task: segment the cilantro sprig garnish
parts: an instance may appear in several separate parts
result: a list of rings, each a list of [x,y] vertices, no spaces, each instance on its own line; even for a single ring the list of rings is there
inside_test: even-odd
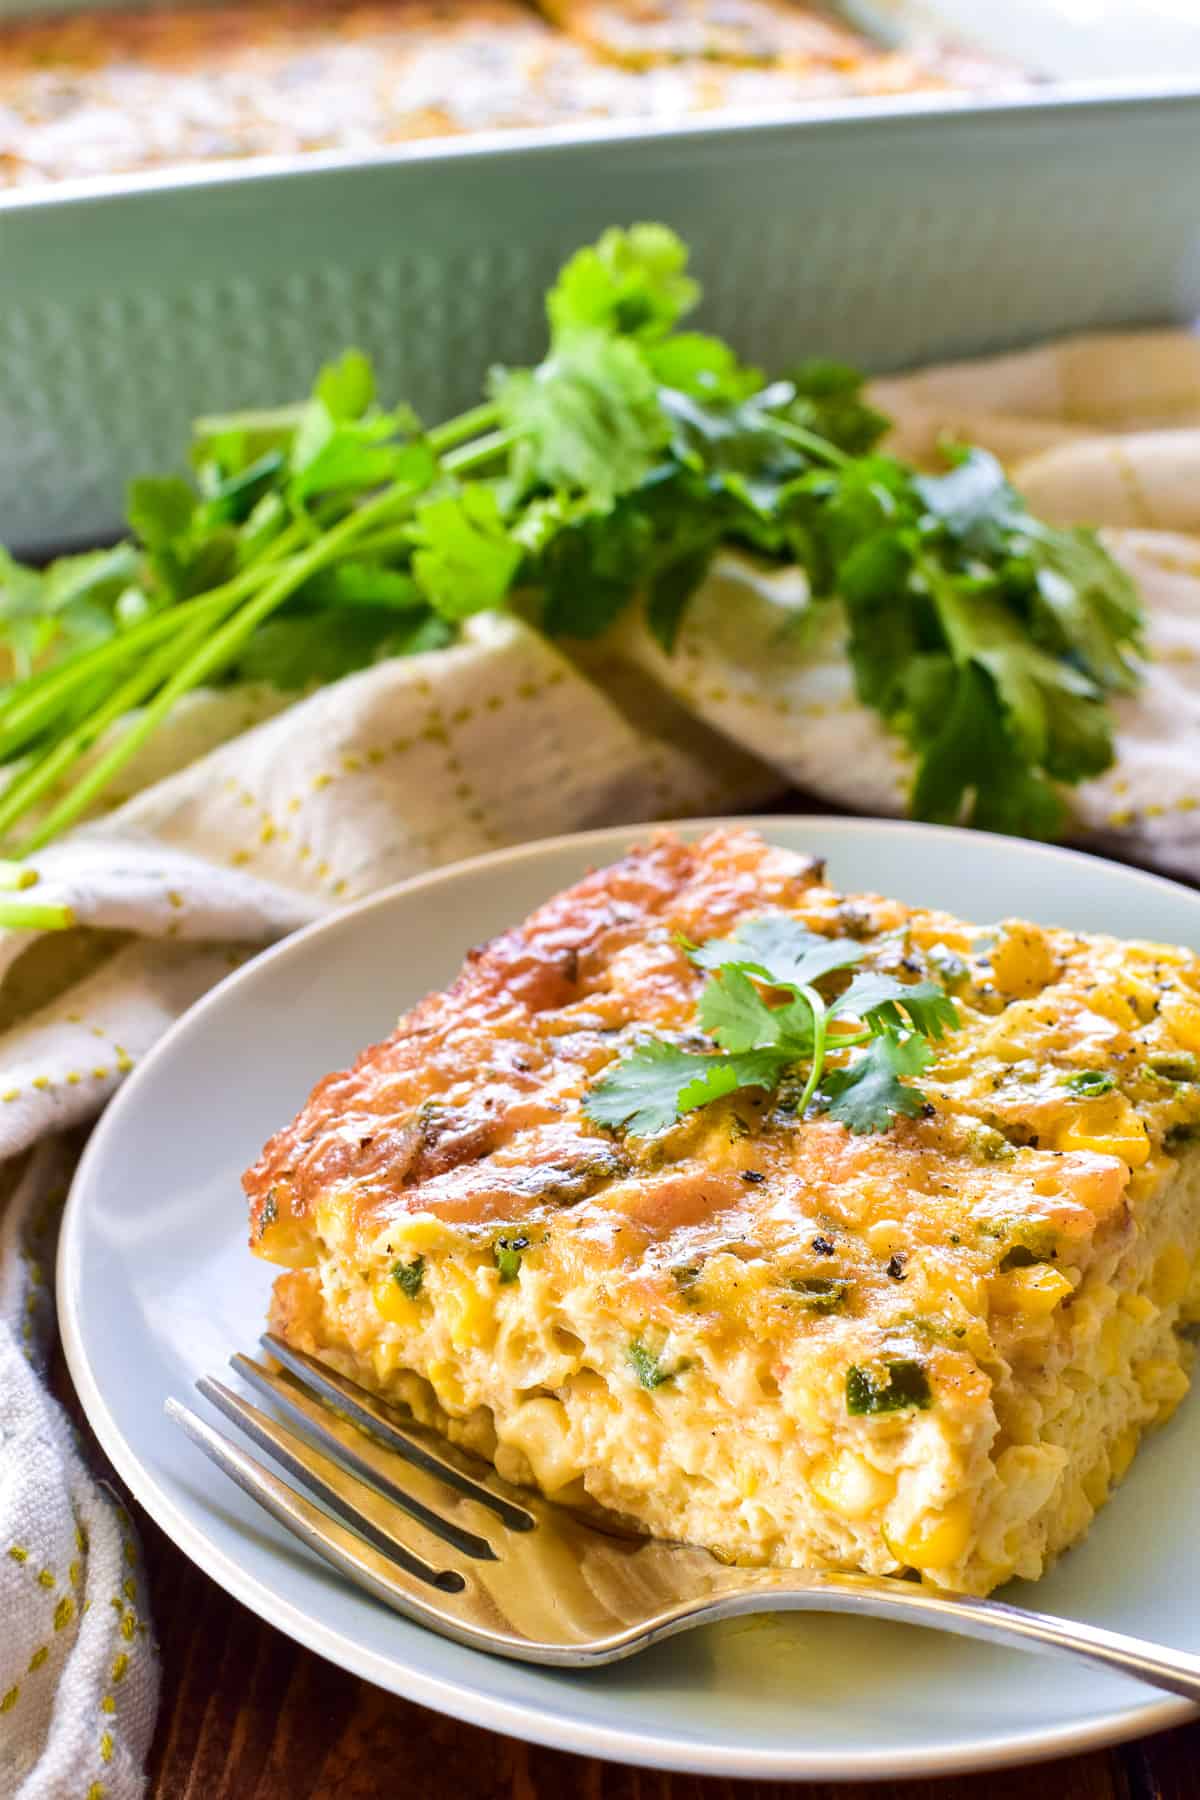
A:
[[[907,984],[874,969],[858,969],[847,985],[844,976],[862,962],[867,952],[859,942],[816,934],[787,913],[772,913],[747,921],[729,938],[686,947],[693,962],[710,975],[698,999],[697,1024],[710,1046],[700,1049],[658,1038],[647,1039],[618,1061],[586,1094],[583,1110],[594,1123],[643,1135],[664,1131],[688,1113],[741,1089],[777,1090],[786,1079],[800,1083],[793,1110],[802,1118],[811,1107],[859,1134],[886,1130],[898,1116],[917,1117],[926,1103],[907,1078],[919,1075],[934,1057],[931,1045],[960,1024],[956,1006],[940,985],[928,979]],[[844,1052],[846,1063],[831,1068],[828,1057]]]
[[[537,367],[492,370],[485,402],[429,430],[405,407],[380,406],[370,361],[353,349],[323,370],[303,404],[197,420],[188,475],[151,476],[130,484],[127,542],[34,571],[0,552],[0,631],[15,677],[0,693],[0,761],[12,771],[0,797],[0,850],[26,857],[92,810],[181,697],[199,685],[253,679],[299,691],[374,661],[452,643],[471,614],[513,602],[550,634],[593,637],[634,604],[667,652],[716,550],[729,544],[806,571],[814,608],[841,606],[859,697],[910,743],[916,763],[911,810],[926,817],[1051,836],[1064,819],[1060,788],[1104,770],[1114,754],[1107,698],[1133,685],[1141,621],[1134,587],[1089,531],[1056,529],[1030,516],[995,460],[981,450],[951,449],[945,474],[923,475],[876,448],[888,422],[864,401],[862,375],[837,363],[809,361],[771,381],[721,340],[681,327],[699,295],[681,241],[660,224],[611,230],[568,262],[547,298],[549,348]],[[0,924],[16,922],[13,903],[0,900]]]

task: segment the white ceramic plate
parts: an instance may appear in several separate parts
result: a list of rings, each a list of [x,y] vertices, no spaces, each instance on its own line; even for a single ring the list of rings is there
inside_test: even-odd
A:
[[[464,953],[639,835],[618,829],[561,839],[477,860],[403,885],[296,936],[225,981],[168,1034],[108,1109],[84,1156],[66,1212],[59,1262],[59,1298],[66,1353],[82,1402],[103,1446],[137,1499],[186,1553],[239,1600],[307,1646],[384,1688],[489,1728],[580,1752],[670,1768],[765,1778],[891,1778],[997,1765],[1077,1750],[1179,1723],[1192,1709],[1120,1678],[905,1627],[831,1616],[738,1621],[676,1639],[610,1669],[564,1673],[490,1659],[409,1624],[347,1585],[221,1478],[163,1414],[163,1401],[257,1342],[272,1273],[249,1256],[239,1176],[271,1131],[293,1114],[315,1079],[390,1029],[398,1012],[454,973]],[[758,822],[770,840],[827,855],[834,882],[938,905],[981,923],[1019,912],[1045,922],[1200,944],[1200,894],[1114,864],[992,836],[870,821],[770,818]],[[1036,1588],[1038,1605],[1200,1652],[1200,1549],[1192,1500],[1200,1439],[1200,1403],[1194,1400],[1149,1445],[1090,1537]]]

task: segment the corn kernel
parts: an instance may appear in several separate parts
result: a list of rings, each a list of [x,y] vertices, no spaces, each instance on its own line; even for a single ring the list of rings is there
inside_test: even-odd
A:
[[[1122,1296],[1120,1303],[1122,1310],[1139,1325],[1150,1324],[1158,1315],[1159,1309],[1145,1293],[1130,1293]]]
[[[465,1392],[452,1364],[442,1359],[434,1359],[428,1366],[427,1377],[434,1389],[439,1403],[448,1411],[462,1411],[465,1407]]]
[[[1083,1476],[1081,1485],[1090,1504],[1096,1511],[1102,1506],[1109,1492],[1109,1465],[1107,1456],[1102,1456]]]
[[[1116,1157],[1130,1168],[1140,1167],[1150,1157],[1151,1147],[1144,1125],[1125,1097],[1119,1094],[1110,1094],[1070,1110],[1056,1132],[1055,1146],[1062,1151],[1084,1151]]]
[[[445,1273],[444,1301],[450,1339],[454,1348],[460,1352],[487,1344],[494,1337],[494,1319],[490,1307],[466,1273],[450,1266]]]
[[[1138,1446],[1140,1435],[1138,1428],[1130,1426],[1117,1437],[1110,1451],[1111,1478],[1114,1485],[1124,1478],[1133,1460]]]
[[[372,1296],[376,1310],[389,1323],[401,1325],[412,1324],[418,1316],[417,1301],[404,1293],[403,1289],[389,1275],[375,1283],[372,1290]]]
[[[1191,1051],[1200,1052],[1200,1006],[1183,998],[1169,996],[1161,1001],[1160,1014],[1175,1038],[1182,1046]]]
[[[905,1233],[903,1225],[894,1218],[882,1218],[866,1228],[864,1235],[869,1246],[876,1255],[883,1258],[889,1258],[903,1247],[905,1242]]]
[[[1057,972],[1056,963],[1045,935],[1038,927],[1019,922],[1006,926],[1004,933],[991,952],[992,977],[1001,993],[1019,998],[1028,998],[1038,993],[1053,980]]]
[[[943,1511],[924,1515],[903,1537],[888,1539],[893,1552],[907,1564],[918,1569],[944,1568],[958,1561],[965,1551],[970,1534],[971,1516],[968,1502],[961,1498],[951,1502]]]
[[[810,1474],[810,1485],[822,1505],[832,1512],[849,1519],[860,1519],[888,1504],[895,1492],[895,1477],[878,1469],[853,1450],[844,1449],[824,1458]]]
[[[1191,1274],[1191,1264],[1186,1252],[1181,1245],[1173,1244],[1166,1247],[1160,1254],[1156,1262],[1152,1282],[1152,1290],[1159,1305],[1165,1307],[1176,1305],[1184,1298],[1190,1284]]]
[[[760,1485],[758,1472],[747,1465],[739,1465],[737,1472],[737,1487],[739,1495],[744,1499],[749,1499],[754,1497],[758,1490]]]
[[[397,1252],[403,1251],[407,1255],[423,1252],[443,1246],[453,1240],[454,1234],[444,1221],[429,1213],[417,1213],[402,1221],[389,1221],[386,1232],[388,1243]]]
[[[1145,1399],[1156,1407],[1160,1418],[1169,1416],[1189,1389],[1188,1376],[1178,1363],[1166,1358],[1152,1358],[1135,1365],[1134,1374]]]
[[[691,1294],[702,1306],[716,1308],[731,1307],[744,1300],[764,1285],[771,1273],[765,1261],[747,1262],[727,1252],[707,1258],[700,1275],[690,1290]]]
[[[401,1347],[393,1341],[385,1339],[376,1342],[371,1351],[372,1364],[376,1378],[381,1383],[385,1383],[395,1371],[401,1360]]]
[[[1072,1289],[1071,1283],[1061,1272],[1047,1264],[1038,1264],[997,1274],[989,1281],[989,1298],[991,1310],[1004,1315],[1024,1314],[1034,1318],[1047,1316]]]
[[[1098,988],[1087,995],[1087,1008],[1127,1030],[1134,1028],[1139,1022],[1135,1009],[1127,997],[1114,988]]]
[[[1102,1378],[1113,1378],[1119,1374],[1125,1364],[1128,1327],[1124,1318],[1117,1314],[1112,1314],[1105,1318],[1099,1336],[1099,1363]]]

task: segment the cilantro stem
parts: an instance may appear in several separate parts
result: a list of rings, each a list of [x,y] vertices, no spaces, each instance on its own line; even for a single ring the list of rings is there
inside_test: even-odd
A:
[[[345,544],[364,534],[368,525],[387,516],[401,500],[411,505],[413,490],[394,486],[342,519],[306,551],[283,564],[256,594],[220,626],[218,630],[184,660],[135,721],[17,848],[17,855],[25,855],[42,846],[81,815],[160,724],[177,699],[229,663],[259,624],[281,605],[310,575],[335,558]]]
[[[439,457],[444,451],[484,431],[490,431],[497,425],[500,415],[498,406],[493,403],[483,403],[438,426],[431,428],[426,435],[426,441]]]
[[[796,1107],[797,1118],[803,1119],[824,1070],[828,1024],[828,1012],[825,1001],[813,985],[805,985],[795,990],[809,1003],[813,1016],[813,1045],[810,1072]]]
[[[160,647],[157,654],[144,659],[131,675],[111,692],[105,702],[65,736],[49,752],[17,776],[0,796],[0,833],[8,829],[90,747],[107,727],[123,717],[159,686],[208,627],[208,617],[192,618],[179,634]]]
[[[137,656],[165,637],[172,637],[193,618],[217,614],[229,604],[253,592],[263,578],[263,569],[254,565],[230,581],[203,595],[181,602],[121,632],[89,650],[81,651],[47,672],[46,679],[31,691],[25,685],[6,707],[0,707],[0,760],[7,760],[41,728],[51,723],[72,697],[105,672],[115,673],[122,663]]]
[[[824,437],[792,422],[782,419],[772,412],[770,416],[772,428],[786,440],[824,462],[836,467],[845,467],[850,465],[854,459]]]
[[[68,929],[76,923],[75,914],[69,906],[48,903],[40,904],[9,900],[0,900],[0,928],[16,930],[59,930]]]
[[[444,471],[459,474],[491,460],[516,442],[518,434],[510,430],[496,430],[473,442],[453,451],[441,458],[441,466]]]

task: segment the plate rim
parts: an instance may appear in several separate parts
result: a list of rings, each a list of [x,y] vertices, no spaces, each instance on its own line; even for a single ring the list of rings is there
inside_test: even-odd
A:
[[[805,813],[708,816],[607,826],[531,840],[421,872],[331,912],[253,955],[212,987],[168,1027],[104,1109],[84,1148],[65,1202],[56,1257],[55,1288],[59,1332],[69,1373],[90,1428],[128,1491],[178,1549],[235,1600],[304,1647],[377,1687],[483,1729],[579,1755],[685,1773],[765,1780],[858,1781],[942,1776],[1011,1767],[1085,1753],[1183,1724],[1200,1716],[1200,1708],[1183,1699],[1160,1698],[1081,1723],[985,1739],[970,1748],[841,1751],[733,1747],[575,1719],[528,1702],[505,1699],[373,1652],[280,1595],[214,1543],[163,1488],[118,1424],[91,1370],[84,1331],[74,1309],[72,1272],[81,1253],[85,1191],[91,1168],[136,1102],[147,1070],[170,1055],[176,1037],[275,959],[305,954],[311,940],[395,899],[496,867],[576,848],[620,847],[656,830],[695,833],[732,825],[769,834],[783,823],[842,837],[866,830],[956,840],[965,848],[979,839],[978,831],[917,821]],[[1200,906],[1200,894],[1179,881],[1076,848],[988,833],[990,838],[1032,857],[1118,869],[1127,880],[1189,893]]]

